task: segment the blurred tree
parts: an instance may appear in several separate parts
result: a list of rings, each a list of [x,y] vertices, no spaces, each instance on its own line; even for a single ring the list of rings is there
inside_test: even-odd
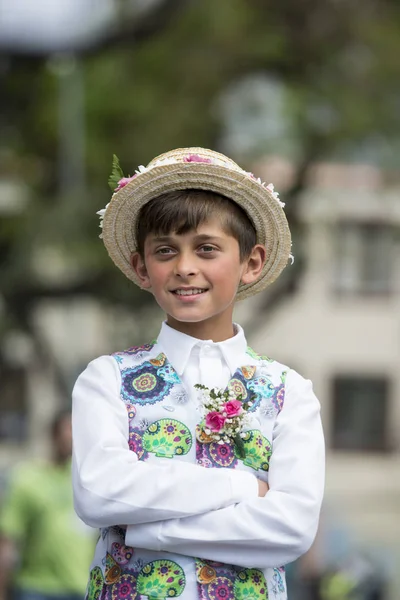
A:
[[[54,67],[54,58],[2,55],[0,67],[2,82],[1,107],[0,178],[25,181],[31,191],[31,200],[22,212],[0,217],[1,293],[4,297],[6,322],[30,329],[32,308],[43,298],[89,294],[108,301],[134,306],[150,300],[114,269],[98,239],[96,211],[108,202],[107,178],[113,152],[119,156],[126,174],[171,147],[195,145],[219,148],[224,134],[220,100],[228,88],[251,74],[266,75],[286,89],[283,111],[290,123],[296,142],[297,177],[292,189],[286,193],[287,213],[293,229],[297,231],[296,198],[305,185],[309,166],[317,159],[337,157],[354,158],[354,153],[380,147],[381,153],[373,159],[383,160],[386,167],[395,167],[399,156],[390,150],[400,140],[400,63],[400,6],[396,0],[283,0],[279,3],[265,0],[195,0],[180,3],[158,2],[150,19],[134,23],[127,18],[90,48],[82,51],[68,73]],[[85,100],[86,189],[60,193],[58,160],[59,138],[57,106],[60,82],[77,68],[83,69]],[[248,165],[268,148],[268,139],[245,156],[236,151],[236,158]],[[64,272],[51,273],[48,257],[57,255]],[[301,269],[291,269],[284,286],[301,274]]]

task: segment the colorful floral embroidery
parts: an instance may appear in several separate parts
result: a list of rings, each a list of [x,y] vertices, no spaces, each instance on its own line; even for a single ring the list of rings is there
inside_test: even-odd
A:
[[[203,561],[199,559],[195,559],[197,586],[198,584],[198,592],[200,600],[234,600],[234,585],[236,577],[236,571],[235,567],[209,561]]]
[[[150,352],[156,343],[154,340],[153,342],[139,346],[131,347],[123,351],[111,354],[118,364],[119,365],[123,364],[124,360],[124,356],[132,356],[139,360],[145,357],[148,352]]]
[[[134,572],[125,571],[121,576],[119,580],[111,586],[111,600],[134,600],[137,596],[137,580]]]
[[[248,392],[244,382],[239,379],[235,377],[230,380],[228,384],[227,388],[229,391],[234,393],[236,397],[237,397],[241,396],[241,400],[245,401],[248,397]]]
[[[234,452],[233,446],[229,443],[219,444],[217,442],[203,443],[197,439],[196,444],[196,457],[198,463],[205,467],[212,466],[219,468],[235,468],[238,462]],[[201,439],[201,433],[199,428],[197,425],[196,432],[196,436],[200,435]]]
[[[152,342],[145,344],[141,346],[135,346],[128,349],[121,354],[136,355],[141,353],[150,352],[156,343],[156,340],[152,341]]]
[[[171,458],[175,455],[183,455],[188,453],[192,445],[192,437],[189,429],[182,422],[172,419],[162,419],[153,423],[148,427],[143,436],[143,448],[148,452],[153,453],[159,457]]]
[[[260,355],[253,350],[249,345],[246,350],[246,353],[250,356],[256,360],[264,360],[268,362],[273,362],[273,359],[272,359],[265,355]]]
[[[104,579],[106,584],[113,584],[119,580],[122,572],[122,570],[120,566],[115,560],[111,554],[107,553],[106,556],[105,568]]]
[[[135,367],[123,370],[121,374],[122,378],[121,394],[124,400],[130,403],[142,405],[154,404],[161,401],[167,396],[172,387],[172,383],[163,378],[163,374],[158,371],[162,371],[147,361],[142,364]]]
[[[250,366],[244,366],[240,368],[240,370],[245,378],[246,379],[250,379],[254,377],[256,370],[256,366],[252,365]]]
[[[197,463],[205,468],[211,468],[215,466],[212,462],[207,456],[206,447],[206,445],[196,440],[196,459]]]
[[[143,431],[137,428],[129,430],[129,437],[128,444],[131,451],[135,452],[139,460],[146,460],[148,457],[148,453],[145,449],[143,445]]]
[[[274,595],[277,595],[285,592],[286,591],[284,582],[282,577],[282,573],[284,574],[285,570],[283,566],[279,568],[274,568],[273,583],[272,590]]]
[[[282,410],[284,402],[285,396],[285,384],[287,372],[286,371],[281,374],[281,384],[275,388],[271,399],[274,406],[277,410],[279,412]]]
[[[254,412],[259,407],[263,399],[270,398],[273,394],[275,389],[273,383],[266,377],[261,375],[247,382],[247,387],[253,394],[253,404],[249,411]]]
[[[249,412],[255,412],[265,398],[269,398],[273,395],[275,388],[273,384],[269,378],[263,375],[256,375],[256,368],[252,366],[245,366],[238,369],[228,384],[227,389],[234,392],[237,396],[241,395],[243,401],[247,401],[251,399],[252,404],[248,409]]]
[[[262,572],[257,569],[240,569],[239,567],[195,559],[196,569],[196,576],[200,600],[268,600],[268,593],[266,580]]]
[[[231,445],[226,443],[222,444],[212,443],[206,446],[206,447],[210,457],[214,464],[215,464],[219,467],[231,467],[236,466],[236,462],[234,451]],[[235,465],[232,464],[235,463]]]
[[[257,569],[244,569],[238,573],[234,587],[234,594],[235,600],[268,600],[268,592],[267,585],[263,572]]]
[[[128,413],[128,418],[131,420],[135,418],[136,414],[136,408],[134,405],[130,404],[126,404],[126,408]]]
[[[207,467],[228,468],[237,468],[238,460],[242,460],[243,464],[255,470],[269,471],[269,460],[272,453],[271,444],[265,436],[258,430],[249,430],[244,433],[242,438],[244,447],[245,455],[243,459],[239,456],[237,451],[232,444],[227,443],[221,444],[214,442],[201,441],[197,438],[196,447],[196,454],[197,462],[203,466]],[[197,427],[196,434],[199,430]]]
[[[202,584],[208,584],[216,580],[217,574],[216,576],[216,571],[213,567],[208,564],[201,564],[200,561],[196,561],[196,569],[197,581]]]
[[[167,364],[161,368],[158,369],[158,375],[164,379],[166,381],[172,384],[176,384],[180,383],[180,379],[178,375],[171,365]]]
[[[107,555],[107,561],[114,570],[114,576],[108,578],[107,585],[100,588],[102,592],[101,600],[133,600],[138,597],[138,594],[153,600],[163,600],[169,598],[181,596],[186,583],[184,571],[177,563],[167,560],[157,560],[144,564],[141,560],[134,563],[134,568],[126,568],[122,571],[120,566],[118,576],[115,568],[116,562],[111,560],[109,555]],[[134,550],[128,547],[123,547],[129,551],[123,553],[125,556]],[[117,545],[120,554],[122,546],[113,544],[114,549]],[[101,569],[97,568],[101,574]]]
[[[285,397],[285,383],[287,372],[283,372],[281,375],[281,382],[279,386],[274,387],[273,392],[271,397],[266,399],[260,406],[260,413],[264,416],[268,418],[273,418],[277,416],[283,408]]]
[[[271,380],[262,372],[266,369],[260,369],[256,375],[256,367],[245,366],[238,369],[228,384],[228,389],[233,390],[237,395],[241,394],[244,401],[248,396],[252,396],[252,405],[249,409],[249,412],[255,412],[265,400],[271,398],[272,405],[275,409],[275,411],[268,410],[265,406],[263,412],[266,416],[271,416],[275,415],[281,411],[284,403],[285,391],[285,383],[287,372],[281,373],[281,383],[275,387]],[[247,353],[255,358],[272,361],[264,356],[260,357],[248,347]]]
[[[153,359],[149,359],[149,362],[153,365],[157,367],[161,367],[165,364],[166,360],[166,357],[164,353],[160,353],[157,357]]]
[[[259,470],[268,471],[269,467],[269,460],[272,453],[271,445],[267,438],[263,436],[259,430],[251,430],[246,432],[242,438],[245,449],[246,456],[243,460],[243,464],[255,470]]]
[[[123,565],[128,564],[132,557],[134,553],[134,549],[131,547],[117,542],[113,542],[111,548],[111,554],[114,559],[118,564]]]
[[[90,572],[88,587],[86,598],[88,600],[98,600],[104,584],[104,580],[102,571],[100,567],[96,565]]]
[[[225,600],[233,598],[234,584],[229,577],[217,576],[205,589],[206,592],[205,597],[210,600]]]
[[[137,580],[137,592],[151,599],[163,600],[169,598],[180,596],[185,588],[185,575],[183,569],[175,562],[167,560],[156,560],[145,565],[139,574]],[[133,599],[135,596],[131,596]]]

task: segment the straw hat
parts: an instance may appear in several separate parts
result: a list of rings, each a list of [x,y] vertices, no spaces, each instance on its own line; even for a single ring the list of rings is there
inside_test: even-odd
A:
[[[137,250],[136,237],[137,219],[142,206],[152,199],[166,192],[188,189],[199,189],[212,191],[227,197],[242,207],[254,225],[258,242],[266,247],[267,260],[260,277],[255,283],[240,285],[237,295],[238,300],[258,293],[275,280],[285,267],[291,255],[291,236],[283,206],[272,184],[266,185],[249,173],[243,170],[234,162],[224,155],[208,149],[194,147],[173,150],[155,158],[146,167],[140,166],[133,177],[124,178],[117,164],[117,178],[113,180],[116,187],[109,205],[99,212],[101,219],[102,237],[109,255],[119,269],[131,280],[140,286],[139,281],[130,263],[131,254]]]

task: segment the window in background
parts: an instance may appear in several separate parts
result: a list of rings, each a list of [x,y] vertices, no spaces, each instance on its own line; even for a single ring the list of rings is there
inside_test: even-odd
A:
[[[387,431],[389,400],[389,380],[384,377],[336,376],[333,381],[332,442],[333,449],[342,450],[367,451],[389,451],[389,444]]]
[[[27,432],[27,375],[24,367],[16,366],[10,366],[6,364],[2,364],[0,368],[0,441],[25,441]]]
[[[358,223],[346,222],[337,225],[335,238],[336,248],[335,291],[341,294],[388,294],[393,291],[394,281],[394,263],[397,231],[395,227],[388,224],[368,223]]]

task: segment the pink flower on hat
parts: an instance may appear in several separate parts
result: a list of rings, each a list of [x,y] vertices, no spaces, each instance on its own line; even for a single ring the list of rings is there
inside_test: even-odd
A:
[[[247,172],[250,177],[255,181],[260,184],[262,184],[261,178],[259,177],[257,178],[253,173],[249,172]]]
[[[211,164],[212,162],[212,160],[207,158],[204,158],[197,154],[191,154],[184,158],[184,162],[188,163],[193,162],[203,163],[207,163]]]
[[[213,432],[219,432],[224,426],[226,418],[220,413],[216,411],[211,411],[206,415],[205,422],[205,426]]]
[[[242,404],[243,403],[238,400],[231,400],[227,402],[222,406],[223,412],[227,413],[227,418],[229,418],[237,416],[243,411]]]
[[[114,191],[116,192],[123,188],[124,187],[131,181],[138,176],[136,174],[131,177],[125,177],[121,178],[118,182],[118,186],[116,187]]]

